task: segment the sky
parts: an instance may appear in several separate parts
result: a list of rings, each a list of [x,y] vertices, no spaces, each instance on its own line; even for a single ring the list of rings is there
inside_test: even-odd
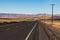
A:
[[[60,14],[60,0],[0,0],[0,13],[11,13],[16,14],[14,13],[19,14],[35,14],[42,13],[51,14],[51,6],[52,8],[51,4],[55,4],[54,7],[54,14]]]

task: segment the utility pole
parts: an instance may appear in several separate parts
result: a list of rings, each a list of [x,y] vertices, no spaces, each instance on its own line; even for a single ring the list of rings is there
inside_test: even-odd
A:
[[[53,16],[54,16],[53,13],[54,4],[51,4],[52,8],[52,26],[53,24],[53,19],[54,21]]]

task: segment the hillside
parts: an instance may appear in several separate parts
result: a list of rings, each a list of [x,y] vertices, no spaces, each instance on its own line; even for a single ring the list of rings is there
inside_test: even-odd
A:
[[[12,14],[4,13],[0,13],[0,19],[33,19],[31,20],[36,19],[52,19],[51,15],[47,14],[42,14],[42,13],[34,15],[24,14],[14,14],[10,13]],[[60,16],[58,15],[54,15],[53,19],[60,19]]]

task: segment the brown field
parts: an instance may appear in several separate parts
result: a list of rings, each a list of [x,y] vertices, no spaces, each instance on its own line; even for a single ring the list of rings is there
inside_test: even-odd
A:
[[[8,22],[6,23],[13,22],[17,22],[28,21],[33,21],[31,20],[10,20],[0,19],[0,23]]]
[[[54,19],[53,24],[52,23],[52,21],[51,20],[47,20],[45,21],[41,21],[49,25],[51,25],[51,23],[53,27],[60,28],[60,21],[55,21]]]

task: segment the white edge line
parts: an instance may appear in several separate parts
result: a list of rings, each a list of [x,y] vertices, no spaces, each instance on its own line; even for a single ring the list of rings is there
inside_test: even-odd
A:
[[[26,40],[28,40],[29,37],[35,28],[37,24],[38,23],[36,23],[29,33],[25,39]]]

